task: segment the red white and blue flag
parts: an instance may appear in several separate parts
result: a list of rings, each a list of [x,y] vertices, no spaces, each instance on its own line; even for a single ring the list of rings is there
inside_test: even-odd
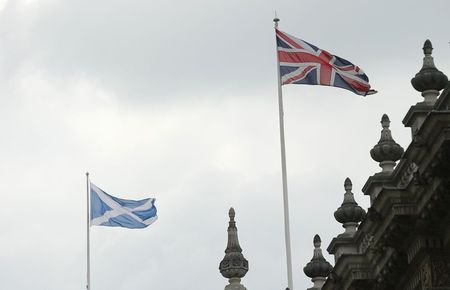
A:
[[[359,95],[365,95],[377,92],[370,89],[369,79],[366,75],[359,67],[344,59],[334,55],[313,45],[295,37],[276,29],[276,35],[278,54],[280,69],[281,84],[302,84],[331,86],[338,87],[349,90]]]

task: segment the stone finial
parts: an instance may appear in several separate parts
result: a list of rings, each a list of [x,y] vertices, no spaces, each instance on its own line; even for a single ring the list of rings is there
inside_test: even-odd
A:
[[[411,79],[411,83],[414,88],[421,93],[424,98],[424,102],[430,105],[434,104],[440,91],[447,85],[448,80],[447,76],[436,68],[434,64],[434,60],[432,56],[431,56],[433,48],[430,40],[426,40],[423,47],[424,56],[423,61],[423,65],[420,71]]]
[[[429,56],[431,56],[433,48],[432,45],[431,41],[428,38],[424,43],[423,49],[424,55]]]
[[[220,272],[224,277],[229,279],[229,285],[225,286],[225,290],[247,290],[240,282],[242,277],[244,277],[248,270],[248,261],[244,257],[239,243],[235,219],[235,212],[233,208],[230,208],[229,213],[229,217],[230,219],[228,229],[228,239],[227,246],[225,250],[225,256],[220,263],[219,268]]]
[[[365,215],[365,211],[358,205],[354,198],[354,194],[352,192],[352,183],[348,176],[345,180],[344,185],[345,190],[343,204],[334,212],[335,219],[340,223],[342,223],[345,230],[344,234],[350,235],[354,234],[359,223]]]
[[[382,168],[382,172],[387,173],[392,172],[397,161],[400,159],[404,152],[404,149],[400,145],[396,143],[392,137],[390,128],[389,130],[390,122],[389,118],[385,113],[381,120],[382,127],[381,136],[379,141],[370,152],[372,159],[380,163],[380,167]]]
[[[326,280],[326,278],[329,274],[333,268],[329,262],[327,262],[323,256],[321,248],[321,241],[320,236],[316,234],[313,240],[314,248],[315,246],[313,257],[309,263],[303,268],[304,273],[310,278],[314,285],[311,289],[321,289]]]

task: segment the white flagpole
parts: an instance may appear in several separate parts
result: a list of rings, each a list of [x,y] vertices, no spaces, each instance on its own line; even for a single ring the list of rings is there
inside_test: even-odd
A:
[[[86,172],[86,178],[87,198],[87,248],[87,263],[86,284],[86,288],[87,290],[91,290],[90,283],[90,189],[89,174],[90,173]]]
[[[279,111],[280,133],[281,152],[282,174],[283,193],[284,211],[285,238],[286,251],[287,269],[288,286],[290,290],[293,290],[292,267],[292,260],[291,249],[290,236],[289,213],[289,205],[288,196],[287,179],[286,158],[285,147],[284,124],[284,118],[283,105],[282,92],[280,70],[280,65],[278,53],[278,46],[276,42],[277,54],[277,61],[278,83],[278,91]],[[279,18],[275,16],[274,20],[276,30],[278,27]]]

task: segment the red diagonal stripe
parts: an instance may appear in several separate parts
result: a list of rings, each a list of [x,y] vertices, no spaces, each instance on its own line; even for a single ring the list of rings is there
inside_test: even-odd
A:
[[[296,42],[284,33],[279,30],[276,30],[276,34],[283,40],[291,45],[296,48],[302,49],[304,47],[302,47]]]
[[[320,84],[323,85],[331,85],[331,79],[332,67],[331,65],[327,63],[328,64],[322,64],[320,67]]]
[[[319,56],[322,60],[326,62],[330,62],[332,60],[333,56],[334,55],[332,55],[328,52],[324,50],[320,50],[320,52]]]
[[[279,59],[280,62],[297,63],[312,62],[320,64],[323,64],[324,62],[321,58],[317,57],[317,56],[307,52],[294,52],[278,51]]]
[[[305,68],[304,68],[302,72],[299,74],[295,76],[288,79],[281,84],[285,85],[283,84],[288,84],[296,81],[305,77],[311,70],[315,68],[315,66],[309,66]]]
[[[350,86],[356,90],[361,92],[365,92],[365,93],[369,91],[370,89],[370,85],[366,84],[350,78],[346,77],[342,75],[340,75]]]
[[[346,65],[348,66],[334,66],[337,70],[346,71],[353,71],[354,69],[354,67],[350,65]]]

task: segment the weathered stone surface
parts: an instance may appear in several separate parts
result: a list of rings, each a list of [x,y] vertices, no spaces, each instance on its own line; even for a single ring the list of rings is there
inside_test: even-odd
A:
[[[425,101],[412,107],[405,118],[405,126],[411,126],[413,133],[411,143],[405,151],[393,140],[389,127],[389,119],[384,115],[382,121],[383,129],[380,140],[371,151],[372,158],[380,163],[383,171],[370,177],[363,188],[363,192],[371,197],[370,209],[352,235],[341,234],[334,238],[328,247],[328,251],[335,256],[335,264],[321,290],[353,290],[357,289],[378,290],[450,290],[450,84],[433,65],[431,55],[431,43],[426,41],[424,49],[425,55],[424,66],[413,81],[415,88],[422,91]],[[341,222],[351,221],[353,212],[349,210],[344,214],[342,207],[335,214],[336,219]],[[437,99],[437,93],[429,91],[441,89],[448,86]],[[355,206],[349,197],[346,204]],[[399,165],[394,169],[395,163],[401,158]]]
[[[382,127],[381,136],[379,142],[371,149],[370,154],[373,160],[380,162],[380,166],[384,172],[392,172],[395,165],[395,162],[399,160],[404,152],[404,149],[400,145],[396,143],[392,137],[391,130],[389,129],[390,125],[390,121],[388,115],[384,114],[381,120]]]
[[[313,257],[309,263],[303,268],[304,273],[309,277],[313,279],[320,277],[327,277],[330,272],[331,272],[332,268],[331,264],[325,260],[322,253],[321,246],[321,240],[319,235],[315,235],[313,242],[315,247]]]
[[[362,220],[365,214],[365,212],[356,202],[354,198],[354,194],[352,192],[352,184],[351,180],[347,177],[344,183],[345,193],[343,202],[339,208],[335,211],[334,216],[337,221],[343,224],[343,226],[346,230],[346,234],[351,234],[356,231],[356,227]]]
[[[248,270],[248,261],[244,257],[239,243],[236,224],[235,219],[235,212],[233,208],[230,208],[229,212],[229,216],[230,220],[227,232],[228,232],[228,239],[227,246],[225,250],[225,256],[220,263],[219,268],[220,272],[224,277],[229,279],[229,284],[225,288],[225,290],[247,290],[240,282],[242,277],[244,277]]]
[[[447,76],[437,69],[434,63],[433,57],[431,56],[433,48],[430,40],[426,40],[424,44],[423,51],[425,56],[423,60],[423,65],[420,71],[411,80],[411,84],[417,91],[422,92],[429,90],[434,90],[439,91],[443,89],[446,85],[448,81]]]

